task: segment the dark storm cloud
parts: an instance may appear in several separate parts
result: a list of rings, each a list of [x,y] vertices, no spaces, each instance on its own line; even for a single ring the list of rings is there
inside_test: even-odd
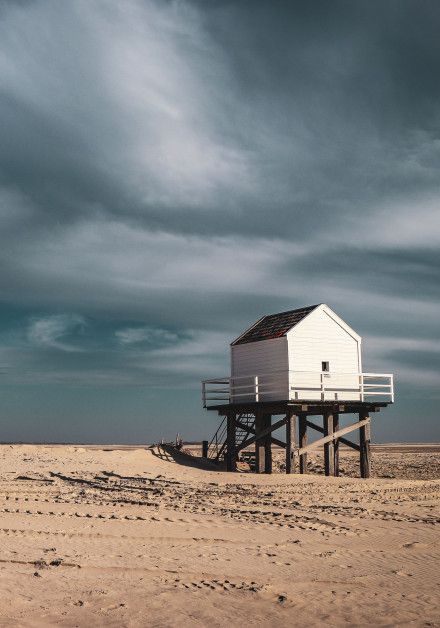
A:
[[[79,1],[61,8],[48,1],[4,9],[5,78],[0,111],[5,124],[0,163],[4,185],[25,191],[41,214],[67,222],[94,211],[140,222],[147,227],[181,232],[266,234],[296,239],[330,227],[335,217],[353,213],[393,195],[438,190],[439,127],[437,66],[440,52],[436,31],[439,9],[431,2],[423,12],[410,3],[361,5],[352,3],[292,3],[276,11],[269,3],[232,3],[208,5],[137,3],[91,5]],[[277,220],[267,217],[275,211]]]
[[[373,369],[398,370],[406,382],[419,373],[418,383],[433,386],[438,374],[436,357],[423,343],[438,336],[440,219],[440,84],[438,80],[440,8],[437,2],[153,2],[34,1],[0,3],[0,291],[2,301],[0,363],[42,380],[162,384],[170,374],[176,386],[227,370],[227,343],[261,314],[326,301],[366,338],[366,359]]]
[[[287,264],[285,271],[286,277],[295,272],[308,279],[312,282],[318,280],[324,267],[329,277],[336,278],[340,285],[347,284],[354,287],[361,276],[364,287],[379,294],[399,296],[405,294],[409,290],[419,298],[436,302],[440,301],[440,252],[437,248],[433,249],[423,248],[419,246],[412,249],[399,249],[386,247],[380,248],[370,248],[367,242],[363,247],[357,246],[335,246],[324,251],[305,256]]]

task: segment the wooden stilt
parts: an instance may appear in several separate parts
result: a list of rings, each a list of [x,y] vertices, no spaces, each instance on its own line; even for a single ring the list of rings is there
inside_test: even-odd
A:
[[[236,462],[237,462],[236,447],[236,434],[235,413],[231,413],[227,415],[227,438],[226,461],[226,465],[227,471],[236,471],[237,467]]]
[[[334,442],[334,475],[339,477],[339,440],[337,437]],[[336,433],[339,429],[339,414],[335,413],[333,416],[333,429]]]
[[[299,415],[299,447],[302,448],[307,445],[307,416],[304,412]],[[301,474],[307,473],[307,453],[304,453],[299,456],[299,470]]]
[[[239,451],[250,447],[255,443],[256,461],[256,473],[270,473],[272,469],[271,443],[286,449],[286,472],[291,473],[295,470],[293,454],[299,456],[299,469],[301,473],[307,472],[307,457],[309,452],[317,450],[324,446],[324,465],[326,475],[339,475],[339,448],[342,444],[360,453],[360,475],[364,478],[370,477],[370,436],[371,414],[379,411],[387,403],[347,402],[301,402],[287,401],[273,403],[263,402],[244,404],[229,404],[211,408],[227,419],[227,437],[217,449],[217,461],[225,458],[228,471],[236,470]],[[359,415],[352,424],[340,428],[340,415]],[[308,432],[309,428],[321,433],[323,437],[308,443]],[[273,435],[277,430],[286,427],[286,442],[277,438]],[[312,416],[323,416],[323,427],[309,420]],[[359,444],[346,436],[359,431]],[[299,423],[299,442],[295,444],[296,436],[296,416]],[[247,420],[246,415],[255,416],[255,423]],[[237,443],[237,428],[241,431],[240,441]],[[283,415],[279,420],[271,420],[274,415]],[[203,445],[203,456],[206,451],[206,441]],[[223,430],[224,421],[219,429]],[[214,439],[217,444],[217,433]]]
[[[359,432],[360,458],[360,474],[362,478],[369,478],[370,476],[371,459],[370,456],[370,423],[366,423],[360,427]],[[359,412],[359,421],[361,421],[368,418],[368,412]]]
[[[205,441],[202,441],[202,456],[203,458],[207,458],[208,456],[208,448],[209,444],[207,440],[203,440]]]
[[[264,458],[264,472],[268,474],[272,473],[272,447],[271,435],[270,431],[264,438],[264,449],[265,453]],[[272,418],[271,414],[264,414],[263,417],[263,429],[267,429],[270,430],[272,421]]]
[[[334,475],[334,447],[333,442],[334,441],[330,440],[324,443],[324,461],[325,475],[327,476]],[[328,436],[332,435],[334,431],[333,424],[333,413],[326,413],[323,415],[324,425],[324,435]]]
[[[260,435],[264,428],[264,415],[260,412],[257,411],[255,417],[255,429],[256,433],[255,448],[255,473],[265,473],[265,442],[264,435],[262,438]]]
[[[285,454],[286,454],[285,464],[286,474],[290,474],[292,471],[292,424],[289,415],[286,420],[286,450]]]
[[[296,438],[297,432],[297,416],[296,414],[292,414],[291,419],[292,441],[292,454],[291,458],[292,460],[292,470],[293,474],[295,472],[296,464],[296,458],[295,460],[297,444]]]

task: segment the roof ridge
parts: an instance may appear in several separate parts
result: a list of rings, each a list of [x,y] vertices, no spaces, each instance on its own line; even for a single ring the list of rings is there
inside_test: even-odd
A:
[[[314,305],[301,307],[302,308],[297,308],[292,310],[288,310],[271,314],[267,314],[262,317],[265,318],[269,316],[276,316],[300,312],[306,310],[311,310],[321,305],[323,305],[323,303],[319,303]]]

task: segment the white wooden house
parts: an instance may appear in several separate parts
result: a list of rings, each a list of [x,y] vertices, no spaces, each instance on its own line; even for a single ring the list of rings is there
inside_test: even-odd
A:
[[[231,376],[203,382],[203,399],[205,407],[220,402],[239,403],[273,401],[319,400],[324,401],[371,401],[375,398],[384,401],[393,401],[393,379],[391,374],[362,373],[361,337],[326,304],[320,304],[280,313],[264,316],[231,343]]]

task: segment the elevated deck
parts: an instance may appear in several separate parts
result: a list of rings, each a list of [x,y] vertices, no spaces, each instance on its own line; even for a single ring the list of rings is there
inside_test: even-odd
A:
[[[308,452],[324,446],[325,475],[339,475],[339,442],[359,452],[361,477],[368,478],[370,474],[370,414],[377,412],[394,401],[393,375],[378,373],[345,373],[282,371],[274,377],[274,373],[220,378],[205,380],[202,384],[203,405],[208,410],[215,411],[224,418],[213,438],[206,448],[207,456],[212,452],[216,460],[224,457],[229,471],[235,471],[240,452],[251,445],[255,444],[255,472],[260,473],[272,473],[271,445],[275,444],[286,449],[285,468],[287,473],[293,472],[297,458],[300,473],[306,473]],[[339,418],[341,414],[357,414],[359,419],[350,425],[340,427]],[[307,429],[315,430],[323,436],[312,443],[308,443]],[[286,432],[284,441],[274,436],[274,432],[284,427]],[[359,444],[345,437],[352,432],[359,432]],[[310,418],[315,415],[322,416],[322,427]]]
[[[267,413],[273,415],[282,414],[290,411],[294,414],[314,415],[326,412],[342,414],[351,414],[365,411],[374,413],[379,412],[381,408],[385,408],[392,402],[386,401],[357,401],[339,402],[331,401],[301,400],[300,402],[287,400],[278,400],[280,401],[257,402],[233,402],[204,406],[207,411],[216,411],[220,415],[225,416],[229,413],[250,413],[254,414],[258,412]]]
[[[233,405],[238,408],[243,407],[249,408],[250,404],[293,405],[311,405],[320,406],[328,404],[347,404],[352,407],[365,406],[365,404],[379,406],[394,402],[394,383],[392,374],[374,373],[341,373],[294,371],[282,371],[263,374],[216,378],[202,381],[202,395],[203,407],[210,409]]]

